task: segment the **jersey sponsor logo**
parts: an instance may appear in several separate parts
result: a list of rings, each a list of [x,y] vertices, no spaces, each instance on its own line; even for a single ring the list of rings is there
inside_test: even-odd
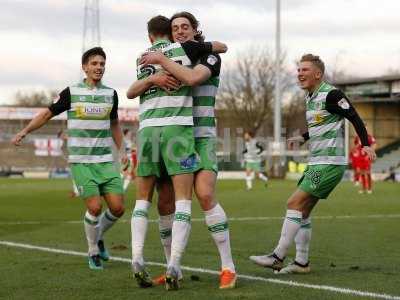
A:
[[[80,101],[84,102],[86,99],[86,97],[84,96],[79,96],[79,101]]]
[[[341,108],[346,110],[350,108],[350,105],[348,101],[344,98],[342,98],[338,103],[339,107],[341,107]]]
[[[207,63],[211,65],[215,65],[217,63],[218,59],[217,57],[213,55],[209,55],[207,59]]]
[[[100,107],[80,106],[79,105],[76,109],[76,116],[79,118],[85,118],[90,117],[103,118],[110,113],[110,108]]]

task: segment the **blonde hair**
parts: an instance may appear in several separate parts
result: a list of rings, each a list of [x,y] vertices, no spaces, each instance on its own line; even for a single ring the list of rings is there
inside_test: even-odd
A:
[[[323,74],[324,74],[325,68],[324,62],[319,58],[321,57],[311,54],[306,54],[301,57],[300,62],[310,62],[314,64],[322,73]]]

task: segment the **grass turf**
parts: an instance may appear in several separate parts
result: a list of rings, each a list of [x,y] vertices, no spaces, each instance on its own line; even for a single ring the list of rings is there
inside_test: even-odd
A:
[[[311,263],[312,273],[305,275],[276,276],[270,271],[252,264],[248,259],[249,255],[270,252],[278,240],[287,198],[295,188],[295,181],[271,181],[267,190],[259,181],[251,192],[245,191],[243,181],[218,181],[217,197],[230,218],[251,217],[273,217],[266,220],[229,221],[232,250],[238,273],[255,276],[293,281],[317,285],[325,285],[391,295],[400,295],[400,241],[399,236],[400,210],[399,185],[388,183],[376,183],[373,195],[359,195],[351,183],[341,183],[327,200],[322,200],[313,213],[313,237],[311,247]],[[89,298],[104,299],[160,298],[171,299],[185,298],[234,299],[351,299],[359,297],[351,294],[347,295],[333,292],[251,280],[239,279],[237,289],[226,291],[218,291],[218,279],[216,275],[185,271],[183,288],[177,292],[167,292],[161,287],[139,290],[132,278],[129,264],[115,261],[107,262],[103,271],[97,272],[88,270],[86,258],[11,247],[0,245],[0,299],[85,299]],[[66,221],[79,221],[83,218],[84,206],[81,200],[68,198],[67,194],[71,186],[70,180],[56,180],[0,179],[0,240],[68,250],[86,252],[86,245],[82,223],[66,223]],[[214,270],[219,270],[219,260],[216,248],[203,221],[194,221],[188,247],[183,260],[183,265]],[[130,258],[130,229],[129,220],[134,200],[134,188],[130,187],[126,197],[126,211],[122,222],[116,224],[106,235],[106,244],[113,256]],[[158,235],[158,224],[152,221],[149,227],[145,250],[146,261],[165,262]],[[196,202],[193,206],[192,218],[202,218],[203,214]],[[162,273],[164,268],[150,265],[149,270],[154,276]],[[190,281],[190,274],[198,274],[200,281]],[[150,214],[150,219],[157,219],[154,204]],[[294,254],[293,248],[289,254],[289,260]]]

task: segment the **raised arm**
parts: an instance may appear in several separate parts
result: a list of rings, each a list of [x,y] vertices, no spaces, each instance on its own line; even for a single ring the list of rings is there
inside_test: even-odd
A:
[[[202,65],[197,65],[192,69],[181,65],[166,57],[160,50],[156,52],[147,53],[141,58],[141,63],[146,65],[149,64],[157,64],[161,65],[164,69],[173,75],[179,80],[186,85],[192,86],[203,82],[211,76],[211,71],[206,67]]]
[[[205,55],[201,57],[199,62],[193,69],[179,64],[165,56],[162,52],[158,51],[159,52],[148,53],[144,56],[142,58],[141,62],[145,64],[159,64],[176,78],[186,85],[193,86],[200,84],[212,76],[219,76],[221,65],[221,60],[218,54],[211,54]]]

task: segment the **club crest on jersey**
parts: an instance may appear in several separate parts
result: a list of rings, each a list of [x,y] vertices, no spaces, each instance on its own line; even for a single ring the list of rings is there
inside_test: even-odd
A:
[[[316,123],[321,123],[323,120],[324,119],[322,115],[317,113],[316,115],[315,113],[314,120]]]
[[[316,102],[315,105],[315,109],[317,110],[321,110],[323,107],[323,103],[321,102]]]
[[[207,59],[207,63],[210,65],[214,65],[216,64],[218,60],[216,56],[212,55],[209,55]]]
[[[84,102],[86,99],[86,97],[84,96],[79,96],[79,101],[80,101]]]
[[[339,107],[343,108],[341,109],[346,109],[346,110],[350,108],[350,105],[348,101],[344,98],[342,98],[338,103]]]
[[[197,158],[195,154],[192,155],[180,161],[180,165],[182,169],[191,169],[196,168],[198,162]]]

